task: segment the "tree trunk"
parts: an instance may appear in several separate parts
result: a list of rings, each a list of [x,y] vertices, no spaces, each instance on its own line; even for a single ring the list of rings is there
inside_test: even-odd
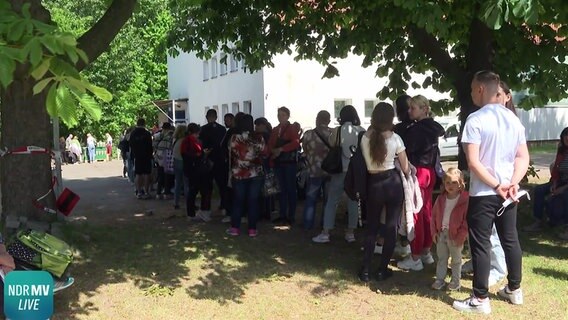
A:
[[[32,145],[52,149],[52,128],[46,108],[46,92],[34,96],[32,89],[35,82],[29,75],[28,65],[19,65],[15,74],[13,83],[5,90],[0,89],[1,134],[0,141],[0,147],[6,147],[10,150],[16,147]],[[7,214],[22,215],[42,220],[49,216],[34,207],[32,201],[45,194],[50,190],[52,173],[51,168],[51,157],[47,154],[36,154],[32,155],[10,155],[0,158],[0,185],[2,196],[2,218],[4,222]],[[79,46],[87,55],[92,62],[108,48],[110,43],[131,16],[138,0],[116,0],[111,2],[105,13],[97,23],[78,40]],[[48,11],[42,6],[41,1],[17,0],[10,0],[13,10],[19,13],[24,3],[29,3],[31,16],[39,21],[50,24],[51,18]],[[54,209],[55,197],[51,192],[41,203]],[[79,71],[86,66],[82,63],[76,67]]]
[[[471,82],[475,73],[482,70],[492,70],[495,53],[493,45],[494,45],[493,31],[483,22],[477,18],[472,20],[470,28],[470,33],[469,44],[466,56],[467,70],[455,83],[457,94],[460,104],[460,118],[461,124],[460,137],[457,141],[461,141],[461,136],[467,117],[479,107],[474,105],[471,96]],[[458,168],[461,170],[468,170],[468,165],[460,142],[457,147],[459,151],[458,158]]]
[[[52,141],[52,131],[48,115],[45,106],[45,94],[32,95],[32,88],[34,84],[33,79],[20,76],[16,76],[16,80],[1,94],[1,119],[2,123],[0,145],[10,150],[19,147],[32,145],[51,149]],[[32,206],[32,200],[36,199],[49,191],[51,183],[51,157],[47,154],[25,154],[23,155],[8,155],[1,158],[0,165],[3,217],[9,214],[22,215],[42,220],[48,216]],[[52,208],[55,199],[52,193],[41,202]]]

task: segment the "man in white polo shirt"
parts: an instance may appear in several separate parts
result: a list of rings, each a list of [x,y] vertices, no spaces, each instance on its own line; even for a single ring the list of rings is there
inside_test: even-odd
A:
[[[520,286],[522,275],[522,255],[516,227],[517,215],[517,207],[516,202],[506,208],[502,214],[496,215],[505,199],[516,197],[519,188],[518,184],[526,173],[529,163],[529,155],[526,143],[525,130],[518,118],[501,104],[498,90],[500,79],[498,75],[489,71],[481,71],[475,74],[471,86],[473,103],[481,108],[467,118],[461,142],[465,151],[471,175],[469,204],[467,218],[474,273],[473,286],[473,296],[463,301],[454,301],[453,308],[462,311],[490,314],[491,310],[488,295],[488,280],[490,269],[491,234],[493,223],[496,227],[505,253],[508,272],[508,284],[499,291],[499,295],[514,304],[523,304],[523,298]]]

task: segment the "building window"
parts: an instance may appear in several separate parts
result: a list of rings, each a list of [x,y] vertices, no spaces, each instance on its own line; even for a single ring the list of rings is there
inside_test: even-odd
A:
[[[378,100],[372,99],[374,100],[365,100],[364,103],[364,116],[368,118],[370,118],[372,117],[372,113],[376,104],[378,103]]]
[[[230,56],[230,70],[231,72],[235,72],[238,71],[238,67],[239,67],[238,61],[235,55],[233,54],[231,55]]]
[[[211,108],[207,106],[204,108],[204,119],[206,117],[207,111]]]
[[[221,53],[220,58],[220,75],[226,75],[227,73],[227,56],[225,53]]]
[[[351,102],[352,100],[350,99],[334,99],[334,116],[335,118],[339,118],[340,111],[344,106],[349,105],[353,102]]]
[[[236,115],[239,111],[239,103],[237,102],[233,102],[232,104],[231,111],[233,114],[234,115]]]
[[[243,104],[243,112],[246,114],[251,114],[252,112],[252,104],[250,100],[248,101],[244,101]]]
[[[216,78],[218,74],[218,64],[216,56],[211,59],[211,78]]]
[[[209,66],[208,61],[203,61],[203,81],[205,81],[209,79]]]
[[[229,114],[229,109],[228,104],[222,104],[222,116],[221,114],[219,118],[220,118],[224,117],[228,112]]]
[[[211,108],[214,110],[215,110],[218,115],[219,113],[219,107],[216,105],[215,105]]]

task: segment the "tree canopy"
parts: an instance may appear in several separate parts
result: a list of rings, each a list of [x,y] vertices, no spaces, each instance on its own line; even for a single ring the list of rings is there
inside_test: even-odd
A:
[[[333,76],[342,72],[333,66],[334,58],[345,58],[349,52],[364,56],[363,67],[378,62],[377,76],[388,77],[389,85],[379,90],[379,98],[394,98],[409,88],[432,87],[441,92],[449,91],[453,100],[433,105],[437,111],[447,111],[450,106],[461,105],[465,117],[473,108],[469,92],[469,82],[473,73],[485,69],[496,70],[514,91],[528,89],[531,94],[521,105],[526,108],[544,105],[548,100],[557,101],[568,95],[568,66],[564,63],[567,52],[565,37],[568,33],[568,2],[561,0],[540,1],[536,0],[361,0],[357,1],[345,0],[328,1],[314,0],[257,1],[253,0],[203,0],[200,5],[194,5],[192,0],[178,0],[173,2],[172,12],[175,16],[174,29],[170,36],[171,50],[197,51],[200,56],[206,57],[220,49],[244,58],[253,71],[270,64],[274,54],[297,51],[297,59],[314,59],[327,67],[324,76]],[[410,77],[412,72],[421,74],[432,72],[421,84]]]
[[[157,110],[148,102],[161,99],[167,99],[167,90],[166,39],[171,23],[167,0],[140,0],[132,17],[124,26],[104,53],[83,70],[82,75],[91,82],[104,87],[114,95],[113,101],[101,104],[103,117],[99,121],[81,112],[77,124],[64,129],[63,133],[69,132],[83,137],[89,132],[100,138],[107,132],[116,137],[128,126],[134,125],[137,117],[145,117],[150,124],[156,120]],[[91,1],[87,7],[81,2],[69,0],[46,0],[44,2],[60,30],[79,36],[91,27],[104,13],[108,5],[104,0]]]

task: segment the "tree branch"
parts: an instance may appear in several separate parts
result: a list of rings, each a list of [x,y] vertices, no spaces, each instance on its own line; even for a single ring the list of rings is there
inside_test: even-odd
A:
[[[108,48],[111,42],[116,36],[120,30],[132,15],[136,4],[138,0],[114,0],[101,18],[97,22],[94,26],[81,36],[78,40],[78,48],[84,50],[91,63],[93,61],[98,57]],[[80,60],[77,65],[77,70],[83,70],[87,65],[84,61]]]
[[[429,57],[434,68],[435,68],[453,81],[460,78],[465,72],[452,57],[451,57],[446,49],[447,44],[440,42],[437,38],[430,34],[425,30],[414,25],[410,25],[409,28],[409,36],[414,44],[418,47],[419,50]]]

